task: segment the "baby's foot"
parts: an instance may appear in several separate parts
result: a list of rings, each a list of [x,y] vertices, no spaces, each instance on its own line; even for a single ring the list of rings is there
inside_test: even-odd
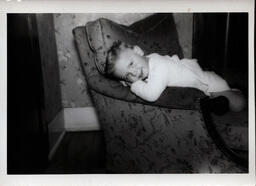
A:
[[[207,108],[210,112],[212,112],[217,115],[223,115],[227,112],[229,111],[229,101],[226,97],[222,96],[218,96],[218,97],[208,99],[206,102]]]

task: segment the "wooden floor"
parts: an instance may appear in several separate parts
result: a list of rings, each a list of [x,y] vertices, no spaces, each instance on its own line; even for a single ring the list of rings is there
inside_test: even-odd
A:
[[[89,131],[87,132],[67,132],[64,137],[61,144],[56,152],[45,173],[48,174],[88,174],[92,173],[96,174],[105,173],[105,149],[103,137],[103,133],[100,131]]]

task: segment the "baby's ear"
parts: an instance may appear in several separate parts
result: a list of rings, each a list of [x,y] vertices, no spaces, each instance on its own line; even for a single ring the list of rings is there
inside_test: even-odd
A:
[[[134,51],[138,54],[142,56],[144,55],[144,51],[138,46],[136,44],[133,48]]]

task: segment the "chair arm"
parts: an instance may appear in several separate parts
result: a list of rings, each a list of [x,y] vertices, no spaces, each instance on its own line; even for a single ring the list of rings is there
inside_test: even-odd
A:
[[[114,80],[107,79],[101,75],[93,75],[88,78],[88,87],[93,90],[99,93],[109,97],[129,102],[135,103],[139,103],[149,105],[162,107],[174,109],[195,110],[199,110],[199,103],[201,99],[207,97],[204,93],[194,88],[167,87],[158,100],[154,102],[150,102],[143,100],[131,92],[129,87],[126,87],[119,83]]]

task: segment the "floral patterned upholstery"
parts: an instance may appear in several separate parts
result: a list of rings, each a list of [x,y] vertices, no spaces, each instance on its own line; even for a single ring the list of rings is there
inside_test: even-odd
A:
[[[131,43],[141,44],[143,49],[147,52],[158,52],[162,54],[167,54],[178,53],[182,58],[182,52],[180,48],[174,22],[171,14],[156,14],[127,27],[105,19],[100,19],[89,23],[84,27],[77,27],[73,31],[85,76],[87,81],[105,138],[107,155],[106,160],[107,170],[112,173],[232,173],[248,172],[248,170],[238,165],[227,158],[216,146],[213,141],[209,136],[205,127],[199,102],[205,95],[201,92],[195,89],[174,87],[166,89],[157,102],[153,103],[146,102],[137,97],[129,91],[129,88],[123,86],[118,82],[106,78],[102,75],[107,48],[116,40],[122,40]]]
[[[247,170],[230,161],[222,152],[218,150],[207,132],[203,123],[203,119],[200,111],[194,110],[186,110],[170,109],[136,103],[132,103],[103,96],[96,92],[92,91],[93,98],[96,108],[100,108],[98,114],[106,140],[107,162],[107,167],[110,172],[115,173],[241,173]]]

